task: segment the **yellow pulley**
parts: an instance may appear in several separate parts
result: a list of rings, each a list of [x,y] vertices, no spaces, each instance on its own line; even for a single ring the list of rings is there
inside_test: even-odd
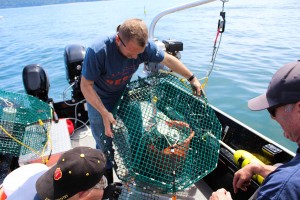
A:
[[[233,154],[233,160],[236,165],[240,168],[242,168],[248,164],[252,162],[262,163],[262,164],[264,163],[252,154],[247,151],[243,150],[235,150],[230,147],[225,143],[223,141],[219,140],[220,144],[224,146],[227,149]],[[261,185],[264,180],[265,179],[261,176],[256,174],[254,175],[253,175],[252,179],[259,183]]]
[[[262,163],[263,165],[263,162],[261,161],[252,154],[244,150],[236,150],[233,155],[233,159],[235,164],[241,168],[242,168],[250,163],[256,162],[257,163]],[[264,178],[262,176],[255,174],[252,178],[256,181],[261,185],[264,180]]]

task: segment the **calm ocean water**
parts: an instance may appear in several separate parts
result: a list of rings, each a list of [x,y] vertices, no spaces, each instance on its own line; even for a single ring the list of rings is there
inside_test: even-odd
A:
[[[210,103],[256,130],[273,139],[290,150],[295,151],[296,145],[284,138],[280,127],[269,116],[266,111],[256,112],[250,111],[247,107],[247,101],[265,91],[273,73],[285,63],[300,59],[299,45],[300,37],[299,31],[300,5],[297,0],[266,0],[262,1],[244,0],[229,0],[225,5],[227,23],[215,65],[206,88],[206,93]],[[139,1],[125,0],[114,0],[93,2],[6,9],[0,9],[0,16],[5,16],[0,21],[0,88],[9,91],[23,93],[22,72],[24,66],[35,63],[40,64],[48,74],[51,86],[49,96],[56,101],[62,101],[62,91],[69,86],[66,79],[63,55],[65,46],[71,44],[81,44],[86,46],[96,37],[101,34],[107,34],[115,32],[115,27],[127,18],[136,17],[144,19],[148,25],[157,14],[165,9],[186,3],[186,0],[143,0]],[[193,8],[163,17],[157,24],[154,34],[158,39],[176,39],[184,42],[184,50],[182,54],[182,61],[200,78],[205,76],[211,65],[212,46],[216,35],[217,23],[223,2],[217,1],[209,4]]]

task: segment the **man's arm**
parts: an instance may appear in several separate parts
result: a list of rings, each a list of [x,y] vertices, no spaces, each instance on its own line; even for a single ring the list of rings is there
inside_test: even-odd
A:
[[[234,193],[238,193],[237,192],[239,188],[244,191],[247,191],[247,186],[251,185],[250,184],[250,180],[254,174],[258,174],[265,178],[267,176],[277,168],[277,166],[266,165],[261,163],[254,162],[245,166],[239,170],[234,174],[234,178],[233,183]],[[214,192],[213,192],[209,200],[231,200],[231,194],[223,188],[222,188],[218,190]]]
[[[104,105],[103,104],[100,98],[97,94],[93,87],[94,83],[94,81],[87,80],[83,75],[81,78],[81,85],[80,83],[81,90],[86,100],[101,114],[105,128],[105,135],[109,136],[107,137],[112,137],[113,135],[110,124],[114,124],[117,122],[116,121],[113,116],[112,113],[108,112]]]
[[[244,191],[247,191],[247,187],[250,183],[250,181],[253,175],[257,174],[260,175],[265,178],[267,176],[277,168],[277,166],[273,166],[255,162],[251,162],[253,163],[250,163],[239,170],[234,174],[233,185],[234,191],[236,194],[239,188]]]
[[[193,74],[183,63],[173,56],[167,53],[165,53],[165,56],[162,62],[162,64],[166,65],[169,68],[173,71],[181,75],[187,79],[189,79]],[[201,85],[197,78],[195,76],[190,82],[192,86],[193,88],[194,86],[197,95],[200,96],[201,94]]]

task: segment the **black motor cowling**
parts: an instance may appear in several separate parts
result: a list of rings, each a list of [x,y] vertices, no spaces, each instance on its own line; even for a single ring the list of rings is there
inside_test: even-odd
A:
[[[48,101],[48,94],[50,85],[49,82],[46,72],[44,70],[40,65],[36,64],[31,64],[24,67],[22,75],[23,80],[23,84],[27,94],[34,96],[46,102]]]
[[[85,47],[80,45],[74,44],[73,44],[65,47],[64,58],[66,70],[67,79],[69,83],[70,84],[71,84],[78,79],[81,75],[82,66],[85,55]]]
[[[165,40],[161,41],[165,44],[166,52],[167,52],[172,55],[178,58],[179,60],[181,57],[181,56],[179,52],[179,51],[183,51],[183,43],[181,41],[173,40],[169,39],[171,40]]]
[[[66,77],[70,85],[71,83],[72,85],[72,89],[73,89],[72,93],[72,97],[75,101],[79,101],[83,99],[84,99],[83,95],[80,88],[81,73],[83,62],[85,55],[85,47],[81,45],[76,44],[72,44],[65,47],[64,58],[66,70]]]

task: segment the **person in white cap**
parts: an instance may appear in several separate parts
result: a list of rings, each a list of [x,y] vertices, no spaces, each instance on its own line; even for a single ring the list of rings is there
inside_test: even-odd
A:
[[[273,119],[280,124],[284,132],[284,136],[288,139],[298,144],[296,156],[288,162],[279,166],[274,166],[258,163],[251,163],[234,173],[233,186],[235,194],[239,189],[246,191],[251,178],[254,174],[259,174],[265,178],[263,183],[256,193],[255,199],[260,200],[280,200],[284,199],[291,200],[300,200],[300,118],[300,61],[289,63],[280,68],[273,76],[266,93],[252,99],[248,103],[248,107],[252,110],[262,110],[267,109]],[[210,200],[225,200],[232,199],[230,193],[223,188],[212,193]]]

